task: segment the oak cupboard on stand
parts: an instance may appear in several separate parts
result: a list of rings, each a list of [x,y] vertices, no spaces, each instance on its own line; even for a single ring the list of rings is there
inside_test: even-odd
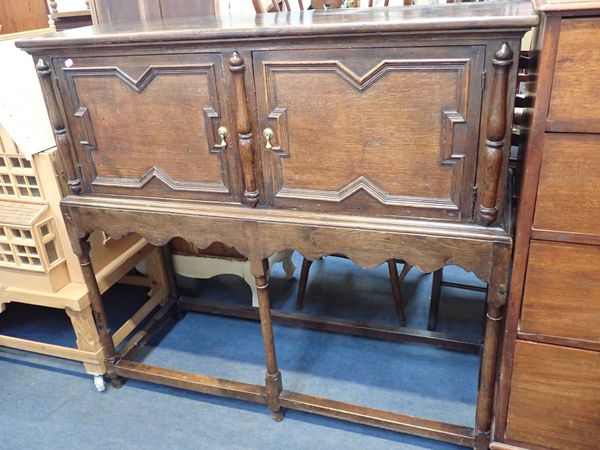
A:
[[[18,44],[34,56],[71,189],[62,206],[73,244],[84,263],[88,255],[81,243],[96,228],[116,238],[135,231],[157,246],[179,236],[201,249],[220,241],[248,258],[257,284],[266,364],[265,385],[254,385],[141,364],[133,359],[150,337],[185,310],[203,310],[194,300],[178,297],[172,276],[170,301],[117,353],[107,340],[105,347],[111,382],[118,387],[123,376],[266,404],[278,421],[287,407],[478,448],[489,446],[500,326],[507,297],[509,264],[512,247],[508,159],[520,37],[538,21],[529,2],[492,2],[479,4],[275,14],[230,18],[192,18],[124,28],[119,25],[76,30],[23,41]],[[394,257],[429,273],[448,264],[458,264],[489,284],[475,424],[465,427],[288,391],[277,365],[265,261],[272,253],[292,247],[310,259],[341,252],[363,267],[374,267]],[[100,294],[92,297],[100,334],[109,334]],[[343,118],[347,111],[372,111],[368,123],[352,127]],[[405,332],[406,339],[445,344],[437,332]]]

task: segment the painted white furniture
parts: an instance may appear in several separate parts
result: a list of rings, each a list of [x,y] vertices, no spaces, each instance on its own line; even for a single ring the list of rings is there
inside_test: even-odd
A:
[[[0,334],[0,347],[13,348],[82,362],[87,372],[94,376],[95,387],[100,391],[105,390],[102,376],[106,371],[104,352],[93,318],[89,293],[79,259],[73,252],[59,205],[62,195],[54,164],[57,157],[54,140],[36,74],[29,56],[14,46],[14,38],[38,33],[40,31],[0,36],[0,59],[8,70],[0,70],[0,314],[13,302],[64,310],[71,322],[76,338],[76,348],[19,338]],[[168,292],[166,271],[160,249],[152,246],[139,236],[132,234],[119,240],[105,239],[102,233],[94,233],[90,238],[91,252],[90,257],[101,294],[118,282],[126,282],[147,287],[149,298],[112,336],[115,346],[120,344],[143,319],[159,305],[166,301]],[[145,261],[149,269],[149,277],[131,277],[126,274],[141,261]]]
[[[176,273],[186,277],[200,279],[208,279],[218,275],[227,274],[235,275],[241,277],[250,287],[252,294],[252,306],[258,307],[258,297],[255,279],[250,270],[250,264],[247,260],[243,260],[214,256],[208,256],[186,255],[175,254],[173,257],[174,268]],[[293,250],[289,249],[284,251],[274,253],[269,259],[269,274],[274,264],[281,262],[287,279],[294,278],[295,266],[292,260]]]

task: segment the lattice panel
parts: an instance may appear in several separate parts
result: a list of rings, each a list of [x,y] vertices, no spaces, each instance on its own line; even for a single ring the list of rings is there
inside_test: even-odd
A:
[[[24,156],[13,154],[0,154],[0,198],[37,199],[41,198],[41,194],[38,182],[35,175],[35,172],[30,162]]]
[[[32,229],[4,226],[0,226],[0,266],[36,271],[47,271],[55,265],[63,261],[62,255],[56,241],[57,235],[51,219],[41,223]]]
[[[38,232],[41,238],[41,242],[44,249],[44,259],[48,267],[51,267],[63,259],[60,250],[60,246],[56,243],[57,236],[53,221],[53,219],[49,219],[37,226]]]

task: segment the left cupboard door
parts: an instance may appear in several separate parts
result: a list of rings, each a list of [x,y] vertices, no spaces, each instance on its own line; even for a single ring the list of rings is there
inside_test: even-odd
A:
[[[59,58],[54,60],[54,69],[59,81],[70,131],[80,164],[86,190],[93,193],[141,197],[151,197],[206,201],[237,202],[239,198],[239,166],[234,131],[228,114],[222,59],[220,54],[175,54],[171,55],[150,55]]]

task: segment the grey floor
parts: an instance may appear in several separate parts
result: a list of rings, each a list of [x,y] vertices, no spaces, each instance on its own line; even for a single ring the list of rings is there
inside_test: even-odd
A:
[[[244,449],[453,449],[451,445],[289,410],[283,422],[273,422],[266,407],[129,380],[121,390],[109,389],[103,393],[96,392],[91,379],[78,363],[8,349],[0,347],[0,449],[181,448]],[[392,343],[279,326],[274,327],[278,358],[286,389],[469,426],[473,426],[479,357],[422,345]],[[145,363],[254,383],[263,383],[264,371],[259,325],[254,322],[189,313],[159,342],[148,345],[140,357]],[[372,270],[362,270],[346,259],[331,257],[313,263],[305,303],[305,312],[395,325],[396,320],[386,265]],[[74,335],[63,312],[11,303],[0,317],[0,333],[65,345],[74,345]],[[438,330],[480,335],[484,294],[444,288]],[[250,290],[237,277],[223,276],[207,281],[182,280],[188,295],[234,303],[250,304]],[[425,329],[432,276],[412,269],[403,286],[408,326]],[[143,302],[144,293],[138,288],[117,286],[108,293],[106,303],[113,329]],[[270,284],[273,308],[294,310],[299,268],[293,281],[285,280],[279,265],[274,268]],[[452,266],[445,271],[445,279],[480,285],[474,276]],[[295,254],[295,264],[300,267],[301,257]]]

